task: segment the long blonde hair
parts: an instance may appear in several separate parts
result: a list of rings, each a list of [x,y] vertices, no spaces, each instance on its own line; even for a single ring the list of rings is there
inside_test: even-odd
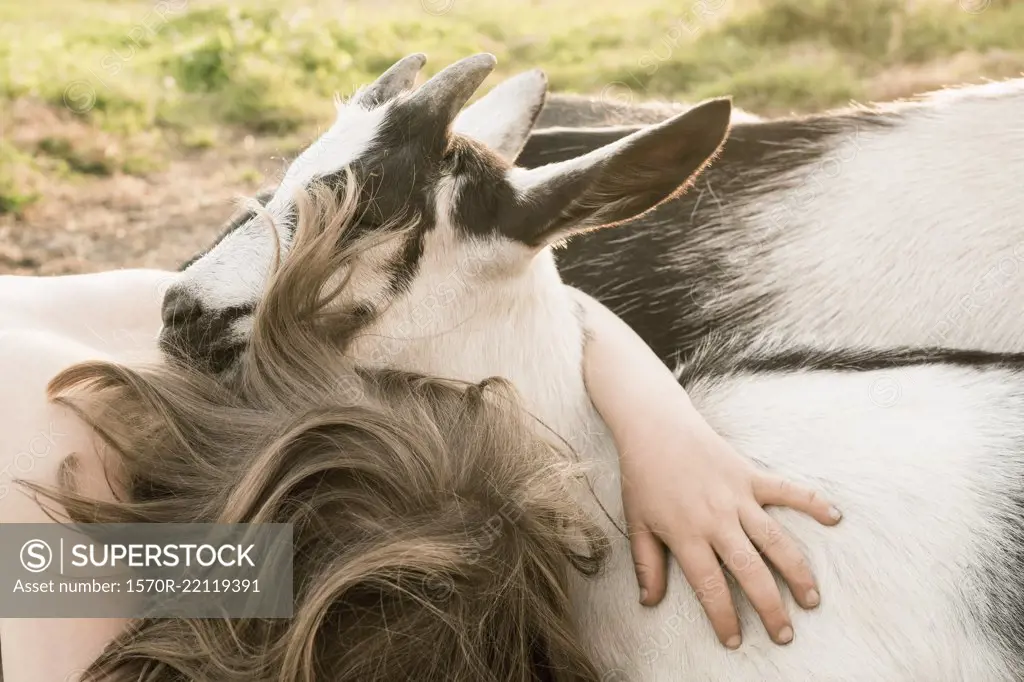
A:
[[[29,488],[64,507],[77,522],[137,522],[293,523],[295,615],[291,620],[139,620],[103,652],[84,680],[355,682],[410,680],[463,682],[592,681],[599,679],[573,628],[565,582],[569,569],[592,575],[602,564],[608,541],[575,501],[579,473],[564,447],[524,414],[509,383],[496,378],[472,385],[398,371],[360,369],[342,351],[361,326],[361,313],[335,304],[345,282],[337,277],[371,242],[351,235],[356,212],[352,188],[340,200],[321,187],[298,198],[298,227],[289,256],[278,266],[256,313],[251,341],[230,381],[181,366],[134,368],[96,362],[71,367],[51,381],[51,398],[76,410],[119,457],[111,476],[127,494],[115,503],[100,503],[75,492],[73,458],[64,463],[61,489]]]

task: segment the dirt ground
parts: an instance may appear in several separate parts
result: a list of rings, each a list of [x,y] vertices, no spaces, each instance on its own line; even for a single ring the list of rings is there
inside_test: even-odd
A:
[[[162,151],[153,155],[170,161],[162,170],[142,176],[117,173],[109,176],[79,175],[61,180],[50,179],[34,189],[41,199],[25,209],[23,215],[0,214],[0,274],[72,274],[131,267],[173,269],[209,244],[235,209],[237,198],[254,195],[268,181],[279,177],[286,161],[317,136],[313,130],[285,142],[263,140],[239,133],[234,138],[218,140],[214,148],[201,151]],[[1020,57],[997,50],[983,56],[967,53],[930,65],[894,67],[871,84],[872,101],[884,101],[939,88],[945,83],[980,82],[979,73],[995,79],[1020,75]],[[0,111],[0,145],[6,140],[25,150],[33,149],[44,137],[70,140],[72,147],[99,149],[120,144],[117,138],[99,132],[64,110],[21,99],[8,111]]]
[[[283,153],[252,138],[242,138],[212,150],[187,153],[171,159],[167,167],[144,178],[120,173],[104,177],[86,176],[51,182],[37,189],[43,198],[26,209],[23,216],[0,215],[0,274],[43,275],[83,273],[130,267],[173,269],[210,243],[226,219],[236,210],[239,196],[252,196],[260,187],[258,175],[273,177],[281,166]],[[44,106],[19,105],[8,122],[8,135],[14,130],[19,142],[31,144],[33,136],[59,134],[70,139],[80,135],[98,135],[95,131]]]

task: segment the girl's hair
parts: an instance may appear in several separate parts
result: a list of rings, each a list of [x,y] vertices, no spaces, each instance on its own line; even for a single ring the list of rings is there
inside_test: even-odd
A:
[[[64,507],[75,522],[293,523],[295,611],[293,619],[147,619],[136,621],[93,664],[84,679],[110,681],[428,681],[503,682],[599,679],[572,626],[567,588],[568,571],[594,574],[606,554],[607,540],[579,503],[579,471],[563,449],[520,409],[512,387],[497,378],[470,385],[399,371],[359,369],[342,352],[366,320],[366,311],[339,303],[351,261],[371,244],[348,228],[357,220],[352,176],[341,199],[319,187],[297,198],[298,227],[291,252],[278,267],[257,310],[250,342],[230,379],[215,378],[181,365],[133,369],[109,363],[85,363],[64,371],[50,383],[51,398],[76,410],[118,456],[108,475],[126,498],[109,504],[76,493],[73,458],[64,462],[61,489],[30,488]]]

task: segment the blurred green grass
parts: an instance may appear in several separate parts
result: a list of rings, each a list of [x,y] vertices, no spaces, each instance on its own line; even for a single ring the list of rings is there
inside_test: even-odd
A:
[[[148,3],[122,0],[36,0],[0,5],[0,107],[12,109],[20,101],[37,102],[102,132],[106,139],[128,140],[148,134],[145,152],[96,153],[87,140],[35,136],[30,144],[0,139],[0,212],[18,210],[35,198],[24,179],[35,173],[81,174],[141,173],[161,165],[161,157],[230,143],[240,132],[266,136],[294,134],[329,119],[333,93],[347,94],[411,51],[428,53],[428,74],[465,55],[486,50],[498,55],[500,75],[535,67],[545,68],[554,90],[596,94],[614,87],[616,98],[690,100],[729,93],[742,108],[769,115],[827,108],[858,100],[903,96],[928,87],[986,76],[998,79],[1024,71],[1024,2],[985,0],[635,0],[626,3],[609,0],[434,0],[272,3],[266,0],[160,0]]]

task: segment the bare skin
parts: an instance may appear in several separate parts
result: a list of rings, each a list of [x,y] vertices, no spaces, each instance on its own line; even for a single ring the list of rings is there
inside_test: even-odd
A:
[[[742,643],[739,621],[722,569],[722,562],[738,581],[775,643],[788,644],[795,634],[779,590],[761,552],[786,580],[796,600],[804,608],[815,608],[821,600],[806,559],[781,526],[764,511],[763,505],[785,506],[808,514],[824,525],[835,525],[842,515],[818,493],[761,470],[742,457],[705,422],[674,377],[637,334],[610,311],[580,292],[575,292],[586,313],[586,324],[593,337],[584,353],[585,379],[592,400],[611,430],[620,454],[624,505],[642,604],[654,606],[663,599],[667,586],[666,545],[677,560],[687,580],[697,594],[722,644],[734,649]]]
[[[103,471],[109,465],[89,428],[67,409],[46,401],[46,383],[59,371],[81,361],[99,359],[129,362],[156,359],[154,339],[160,325],[157,291],[168,274],[156,271],[122,271],[97,275],[50,278],[0,277],[0,376],[4,377],[0,400],[0,523],[48,523],[53,521],[36,502],[12,482],[17,478],[55,486],[59,462],[74,452],[79,461],[78,480],[84,491],[99,499],[111,499],[113,495]],[[125,619],[0,619],[0,641],[3,651],[3,679],[9,682],[74,682],[108,642],[125,627]]]
[[[726,595],[703,603],[722,642],[738,645],[739,625],[727,590],[709,589],[725,582],[717,556],[758,555],[753,546],[761,548],[790,584],[801,605],[812,608],[814,580],[789,537],[762,511],[761,504],[785,505],[809,513],[823,523],[834,523],[827,503],[812,492],[759,472],[733,451],[702,420],[668,370],[623,322],[594,301],[579,293],[593,338],[586,351],[585,374],[591,396],[612,430],[622,455],[623,491],[643,603],[652,606],[661,600],[666,590],[665,544],[673,550],[691,584],[701,593]],[[16,477],[54,486],[59,462],[73,452],[81,462],[80,481],[99,500],[113,496],[103,472],[114,466],[85,425],[69,411],[46,400],[46,384],[57,372],[78,362],[99,359],[128,363],[159,361],[155,340],[159,329],[162,292],[174,273],[150,270],[124,270],[98,274],[48,278],[0,276],[0,409],[0,523],[51,522],[51,518],[12,482]],[[1,619],[0,624],[4,679],[8,682],[73,681],[127,622],[122,619]],[[758,558],[744,571],[733,570],[776,641],[784,643],[788,618],[765,563]],[[49,446],[39,456],[15,458],[43,433]]]

